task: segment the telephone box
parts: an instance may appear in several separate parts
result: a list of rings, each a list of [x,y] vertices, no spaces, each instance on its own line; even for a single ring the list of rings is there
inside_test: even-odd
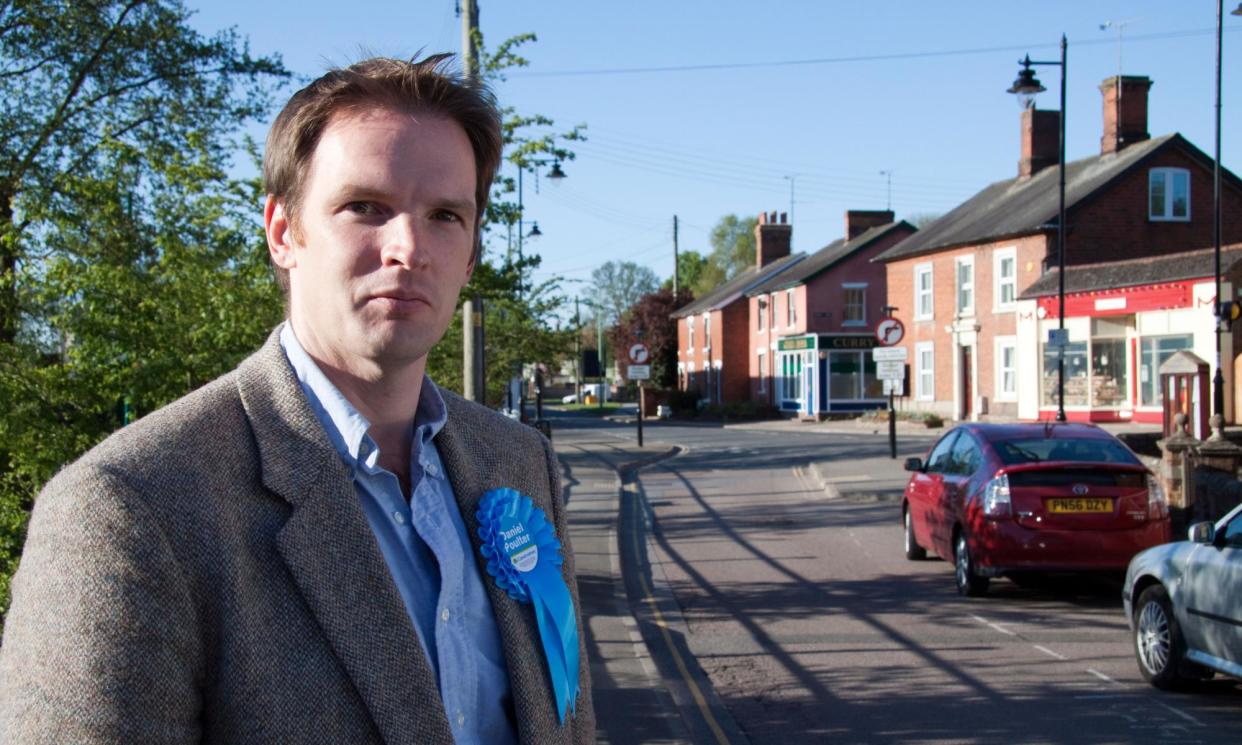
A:
[[[1158,371],[1163,399],[1163,434],[1166,438],[1173,434],[1175,426],[1174,417],[1179,412],[1186,415],[1190,434],[1201,441],[1209,435],[1210,391],[1210,369],[1208,363],[1186,349],[1173,355],[1160,366]]]

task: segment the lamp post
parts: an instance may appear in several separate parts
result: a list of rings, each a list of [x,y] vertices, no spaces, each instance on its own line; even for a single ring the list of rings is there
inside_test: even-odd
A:
[[[1213,230],[1214,242],[1215,312],[1215,370],[1213,380],[1213,413],[1220,416],[1222,427],[1224,422],[1224,379],[1222,367],[1221,337],[1224,314],[1229,306],[1221,296],[1221,248],[1222,234],[1221,197],[1221,105],[1222,67],[1223,0],[1217,0],[1215,94],[1215,150],[1213,179],[1214,211]],[[1232,11],[1231,15],[1242,16],[1242,2]]]
[[[1061,56],[1059,61],[1032,61],[1028,55],[1018,63],[1023,67],[1014,83],[1007,92],[1017,95],[1024,109],[1033,108],[1035,95],[1046,90],[1035,77],[1031,66],[1059,66],[1061,71],[1059,134],[1059,205],[1057,228],[1058,291],[1058,343],[1057,422],[1066,422],[1064,405],[1065,301],[1065,228],[1066,110],[1067,40],[1063,33],[1061,40]]]
[[[524,230],[523,187],[523,173],[528,168],[540,166],[552,165],[547,177],[556,183],[567,177],[561,167],[559,159],[523,158],[514,161],[518,168],[518,260],[520,265],[523,258],[523,243],[525,237],[538,237],[542,235],[536,220],[530,233],[526,234]],[[519,287],[521,284],[521,276],[519,276]]]

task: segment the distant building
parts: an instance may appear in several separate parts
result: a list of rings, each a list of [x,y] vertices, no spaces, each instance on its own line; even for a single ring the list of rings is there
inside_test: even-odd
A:
[[[910,223],[895,221],[892,211],[847,211],[845,236],[754,286],[746,293],[749,300],[749,372],[751,398],[809,418],[833,411],[852,411],[880,407],[886,402],[870,351],[877,344],[874,330],[886,304],[886,271],[871,259],[917,231]]]
[[[1177,133],[1151,138],[1147,131],[1148,77],[1116,76],[1102,82],[1104,131],[1099,155],[1066,164],[1066,294],[1065,407],[1068,419],[1098,421],[1160,421],[1161,394],[1156,377],[1159,364],[1179,349],[1190,349],[1207,361],[1215,358],[1214,286],[1213,247],[1213,160]],[[906,405],[965,421],[991,416],[1047,419],[1056,412],[1058,350],[1048,344],[1048,331],[1057,327],[1058,112],[1029,109],[1021,114],[1021,155],[1018,177],[992,184],[919,232],[876,257],[886,268],[889,300],[904,323],[910,368]],[[1231,246],[1222,265],[1224,298],[1234,298],[1242,237],[1242,181],[1222,170],[1222,241]],[[1227,390],[1233,390],[1237,330],[1221,339]],[[1234,396],[1226,396],[1226,419],[1233,422]]]
[[[791,254],[791,228],[784,213],[762,213],[756,229],[756,264],[670,315],[678,322],[678,389],[686,391],[698,391],[702,399],[711,404],[748,401],[750,397],[750,383],[748,373],[748,305],[746,293],[775,274],[805,259],[805,253]]]

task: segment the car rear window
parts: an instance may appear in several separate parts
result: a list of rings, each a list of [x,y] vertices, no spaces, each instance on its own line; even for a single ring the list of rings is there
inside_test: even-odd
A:
[[[994,442],[993,447],[1003,462],[1007,465],[1048,461],[1093,462],[1138,464],[1137,458],[1119,441],[1108,439],[1072,439],[1038,438]]]

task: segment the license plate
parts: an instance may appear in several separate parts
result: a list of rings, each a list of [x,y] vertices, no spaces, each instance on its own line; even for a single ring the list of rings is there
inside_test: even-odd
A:
[[[1105,498],[1057,498],[1047,500],[1047,508],[1050,513],[1111,513],[1113,509],[1113,503],[1111,499]]]

